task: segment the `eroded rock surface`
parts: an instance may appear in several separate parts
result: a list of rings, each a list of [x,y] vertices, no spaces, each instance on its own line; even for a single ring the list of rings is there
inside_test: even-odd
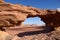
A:
[[[12,40],[12,36],[6,32],[2,31],[0,31],[0,40]]]
[[[42,20],[46,23],[46,27],[47,26],[55,28],[53,27],[59,27],[60,25],[60,12],[56,10],[52,10],[40,9],[29,6],[25,6],[17,4],[15,4],[5,3],[1,1],[3,3],[0,3],[0,28],[3,27],[9,27],[17,25],[20,25],[26,18],[33,17],[37,17],[37,16],[41,18],[41,20]]]
[[[60,11],[56,10],[39,9],[39,8],[35,8],[30,6],[23,6],[23,5],[19,5],[19,4],[10,4],[10,3],[7,3],[2,0],[0,0],[0,29],[3,29],[4,27],[14,27],[18,25],[21,25],[22,22],[24,21],[26,18],[29,18],[29,17],[37,17],[37,16],[40,17],[42,21],[44,21],[46,24],[47,27],[49,27],[49,28],[52,27],[52,28],[55,28],[55,31],[52,31],[47,33],[47,31],[50,30],[47,28],[48,30],[43,31],[44,33],[42,33],[42,31],[41,32],[39,32],[39,34],[36,34],[36,35],[29,35],[29,34],[33,34],[33,32],[30,33],[29,31],[28,31],[29,33],[25,32],[19,34],[21,36],[22,35],[22,37],[15,37],[12,39],[12,36],[6,32],[0,30],[0,40],[60,40]],[[20,32],[20,29],[18,33]],[[15,33],[17,32],[17,31]],[[14,33],[12,32],[14,34]],[[18,34],[17,35],[18,36]],[[8,28],[7,29],[8,29]],[[42,28],[43,29],[43,28]],[[44,28],[45,29],[45,28]],[[28,30],[28,29],[27,29]],[[14,31],[15,31],[15,30]],[[36,32],[37,33],[37,32]],[[24,35],[23,34],[24,34]],[[27,35],[28,34],[28,35]]]
[[[33,35],[27,35],[20,37],[16,36],[12,38],[14,39],[11,40],[60,40],[60,31],[51,31],[53,32],[46,33],[42,33]],[[32,34],[34,32],[30,33]],[[29,33],[24,33],[27,34]],[[20,33],[20,35],[21,35],[21,34]]]

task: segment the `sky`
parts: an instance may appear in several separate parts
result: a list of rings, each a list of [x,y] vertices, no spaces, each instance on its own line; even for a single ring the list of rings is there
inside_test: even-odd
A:
[[[5,2],[7,2],[15,4],[18,4],[27,5],[25,6],[29,5],[33,7],[44,9],[55,9],[60,8],[60,0],[5,0]],[[32,18],[27,18],[24,22],[24,24],[44,24],[44,22],[42,22],[40,18],[36,17]]]

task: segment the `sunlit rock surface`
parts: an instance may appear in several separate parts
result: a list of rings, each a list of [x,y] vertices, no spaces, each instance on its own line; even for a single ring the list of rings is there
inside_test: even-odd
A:
[[[19,4],[11,4],[11,3],[7,3],[2,0],[0,0],[0,30],[2,30],[4,28],[4,29],[8,29],[9,27],[12,27],[12,28],[16,26],[21,25],[23,21],[24,22],[25,19],[30,17],[40,17],[42,21],[44,21],[46,23],[46,26],[48,26],[46,27],[48,30],[42,31],[41,32],[39,31],[39,33],[38,32],[35,32],[35,33],[32,32],[30,33],[30,31],[27,32],[24,32],[19,34],[19,33],[21,29],[18,30],[18,31],[17,31],[13,29],[12,33],[14,34],[13,32],[15,31],[17,33],[18,32],[18,34],[15,35],[15,36],[17,35],[18,37],[13,37],[13,39],[12,39],[11,35],[7,33],[8,32],[0,31],[0,40],[60,40],[60,31],[59,31],[60,30],[60,11],[59,10],[39,9],[39,8],[35,8],[30,6],[23,6],[23,5],[19,5]],[[51,30],[47,28],[47,27],[52,28],[52,29],[55,29],[55,31],[50,31],[50,32],[47,32],[48,30]],[[29,28],[28,29],[25,28],[27,30],[29,30]],[[5,28],[5,27],[8,27],[8,28]],[[36,35],[35,33],[37,33]],[[35,29],[33,28],[35,30],[36,28]],[[42,28],[43,29],[43,28]],[[45,29],[45,28],[44,28]],[[24,30],[24,29],[23,30]],[[7,30],[8,31],[8,30]],[[18,34],[19,34],[19,35]],[[30,35],[29,35],[30,34]],[[20,35],[20,36],[19,36]]]
[[[6,32],[2,31],[0,31],[0,40],[12,40],[12,36]]]
[[[54,10],[40,9],[29,6],[25,6],[17,4],[15,4],[5,3],[1,1],[3,3],[0,3],[0,27],[8,27],[16,25],[20,25],[26,18],[33,17],[37,17],[37,16],[41,18],[41,20],[43,20],[46,24],[46,26],[52,27],[56,27],[60,26],[60,12],[58,10]]]

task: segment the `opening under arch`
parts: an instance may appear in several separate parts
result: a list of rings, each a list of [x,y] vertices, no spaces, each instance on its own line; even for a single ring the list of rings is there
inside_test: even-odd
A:
[[[45,24],[42,20],[41,22],[41,18],[37,17],[31,17],[29,18],[28,18],[21,24],[26,25],[34,25],[45,26]]]

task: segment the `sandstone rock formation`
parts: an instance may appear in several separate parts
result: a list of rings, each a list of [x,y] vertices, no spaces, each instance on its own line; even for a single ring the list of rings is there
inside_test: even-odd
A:
[[[12,38],[13,37],[9,34],[3,31],[0,31],[0,40],[11,40]]]
[[[41,18],[41,20],[43,20],[46,24],[46,26],[51,27],[53,28],[58,27],[60,26],[60,12],[56,10],[52,10],[40,9],[29,6],[25,6],[17,4],[15,4],[5,3],[1,1],[3,3],[0,3],[0,28],[5,27],[9,27],[17,25],[20,25],[26,18],[33,17],[37,17],[37,16]]]

